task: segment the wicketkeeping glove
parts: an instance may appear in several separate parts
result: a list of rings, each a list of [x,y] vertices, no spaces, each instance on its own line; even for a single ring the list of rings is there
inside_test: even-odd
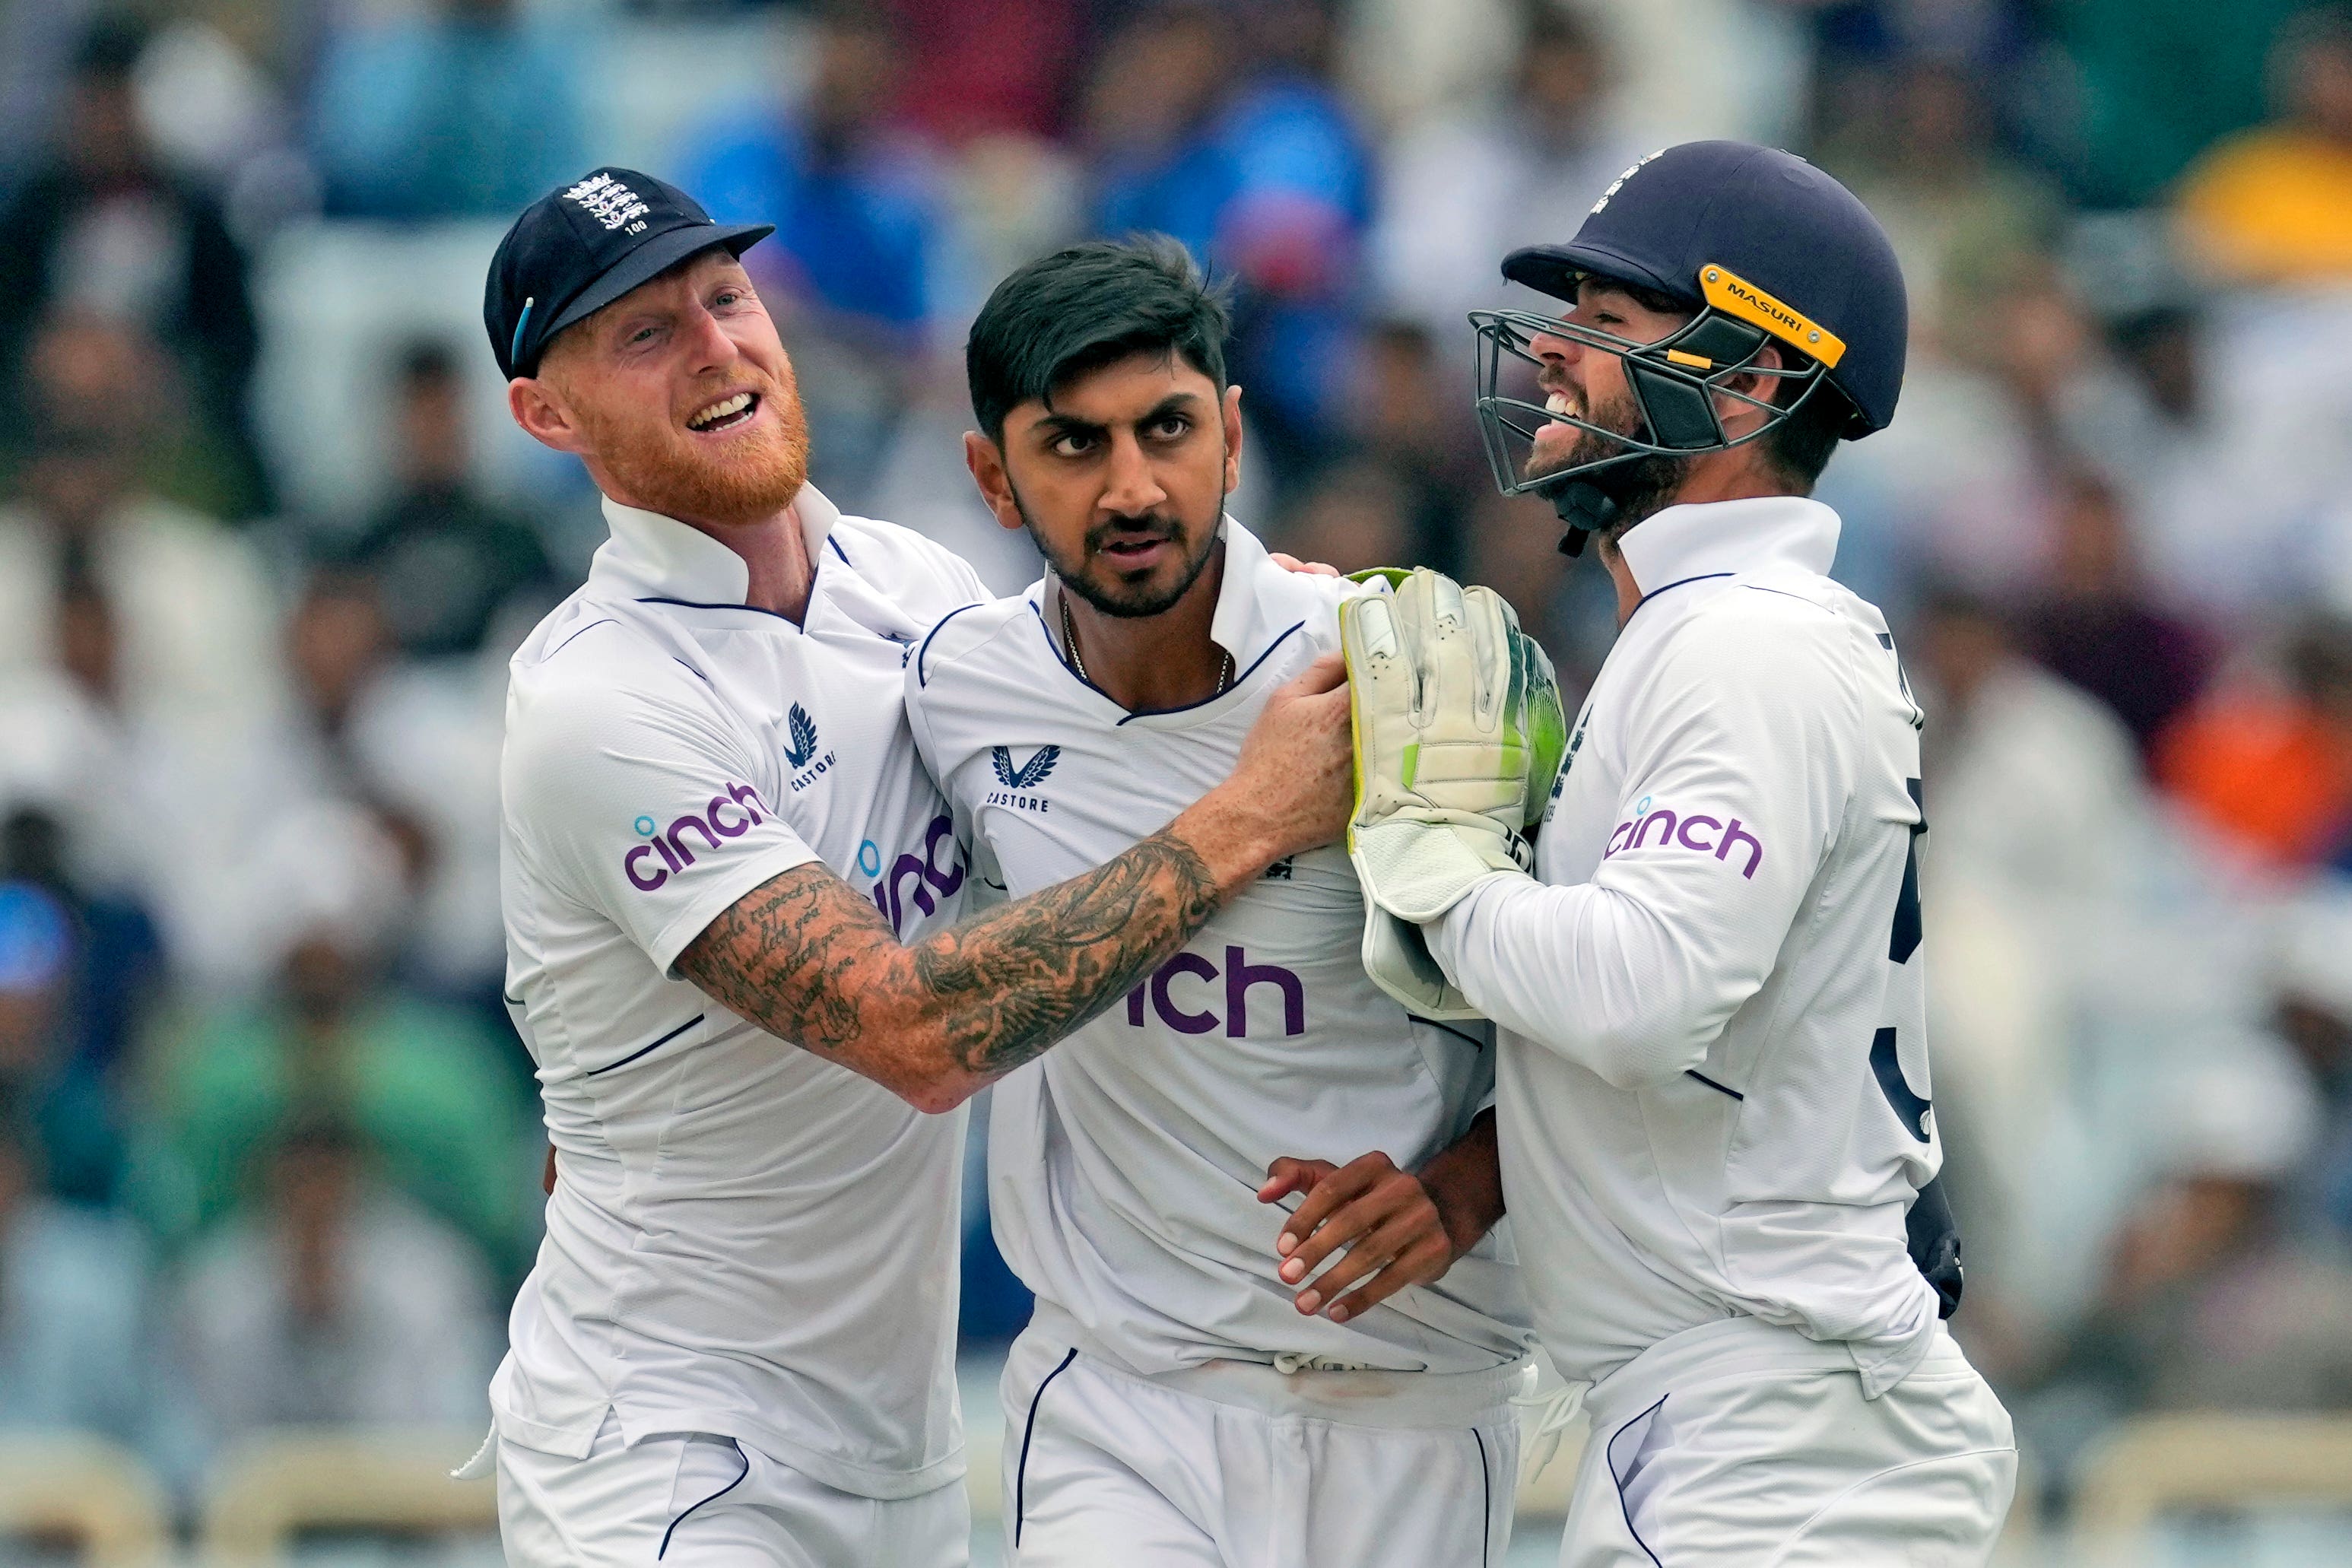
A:
[[[1339,616],[1352,698],[1356,797],[1347,842],[1369,903],[1363,957],[1372,979],[1406,1006],[1429,1017],[1475,1015],[1430,956],[1417,926],[1441,915],[1477,883],[1494,876],[1527,872],[1532,860],[1522,831],[1540,818],[1564,756],[1567,724],[1550,663],[1499,595],[1423,569],[1391,576],[1393,594],[1364,595],[1343,603]]]

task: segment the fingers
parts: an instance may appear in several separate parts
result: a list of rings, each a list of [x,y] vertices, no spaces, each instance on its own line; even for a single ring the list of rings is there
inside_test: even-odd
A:
[[[1361,1313],[1409,1286],[1431,1283],[1443,1277],[1453,1262],[1450,1247],[1440,1238],[1423,1234],[1406,1244],[1366,1283],[1339,1296],[1349,1282],[1337,1279],[1339,1269],[1336,1267],[1302,1295],[1318,1294],[1332,1298],[1326,1312],[1334,1321],[1344,1321]],[[1353,1251],[1345,1264],[1354,1262]]]
[[[1339,1211],[1376,1190],[1386,1176],[1400,1174],[1385,1153],[1374,1151],[1338,1168],[1327,1167],[1313,1190],[1292,1215],[1276,1238],[1276,1251],[1288,1259],[1277,1271],[1286,1282],[1297,1283],[1332,1251],[1381,1216],[1359,1214],[1347,1225],[1333,1225]]]
[[[1260,1203],[1273,1203],[1293,1193],[1308,1193],[1326,1175],[1338,1168],[1327,1161],[1278,1157],[1268,1167],[1268,1179],[1258,1190],[1257,1196]],[[1278,1241],[1276,1250],[1283,1250]]]
[[[1337,568],[1327,563],[1304,562],[1286,552],[1268,552],[1268,557],[1276,565],[1290,573],[1337,577],[1341,574]]]

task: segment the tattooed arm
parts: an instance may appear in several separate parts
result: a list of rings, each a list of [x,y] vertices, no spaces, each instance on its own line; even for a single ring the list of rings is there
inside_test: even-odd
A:
[[[773,1034],[871,1078],[928,1112],[949,1110],[990,1081],[1034,1057],[1120,996],[1177,949],[1232,895],[1283,856],[1331,840],[1346,820],[1350,787],[1347,698],[1336,658],[1320,661],[1274,697],[1249,736],[1234,775],[1156,834],[1098,868],[964,921],[910,947],[900,944],[875,905],[822,866],[804,865],[774,877],[720,914],[681,952],[676,967],[716,1000]]]

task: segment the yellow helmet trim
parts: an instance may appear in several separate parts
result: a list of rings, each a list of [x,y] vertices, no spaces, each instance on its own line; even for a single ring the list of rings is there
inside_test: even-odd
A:
[[[1721,266],[1709,263],[1700,269],[1699,279],[1704,299],[1715,309],[1752,324],[1794,346],[1828,367],[1835,367],[1846,348],[1841,338]]]

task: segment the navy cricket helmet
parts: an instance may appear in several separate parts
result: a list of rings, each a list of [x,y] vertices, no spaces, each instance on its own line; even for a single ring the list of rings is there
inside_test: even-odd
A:
[[[1477,413],[1496,481],[1505,493],[1547,492],[1577,530],[1603,528],[1616,513],[1611,478],[1644,456],[1685,457],[1742,445],[1771,431],[1810,398],[1834,397],[1844,406],[1840,436],[1855,439],[1886,426],[1903,382],[1908,311],[1900,266],[1884,230],[1859,200],[1835,179],[1788,152],[1726,140],[1685,142],[1643,159],[1608,188],[1570,242],[1516,249],[1502,263],[1503,277],[1573,305],[1580,280],[1598,277],[1669,298],[1695,313],[1689,321],[1656,342],[1642,343],[1543,312],[1505,310],[1471,312],[1478,345]],[[1640,420],[1632,434],[1607,429],[1506,390],[1515,366],[1538,363],[1528,345],[1542,333],[1621,355]],[[1550,421],[1612,439],[1622,449],[1584,463],[1528,474],[1527,444]],[[1757,428],[1734,437],[1725,430],[1719,400],[1764,411]],[[1780,351],[1777,368],[1756,363],[1769,345]],[[1562,546],[1576,553],[1582,535],[1573,531]],[[1731,384],[1764,380],[1755,392]]]

